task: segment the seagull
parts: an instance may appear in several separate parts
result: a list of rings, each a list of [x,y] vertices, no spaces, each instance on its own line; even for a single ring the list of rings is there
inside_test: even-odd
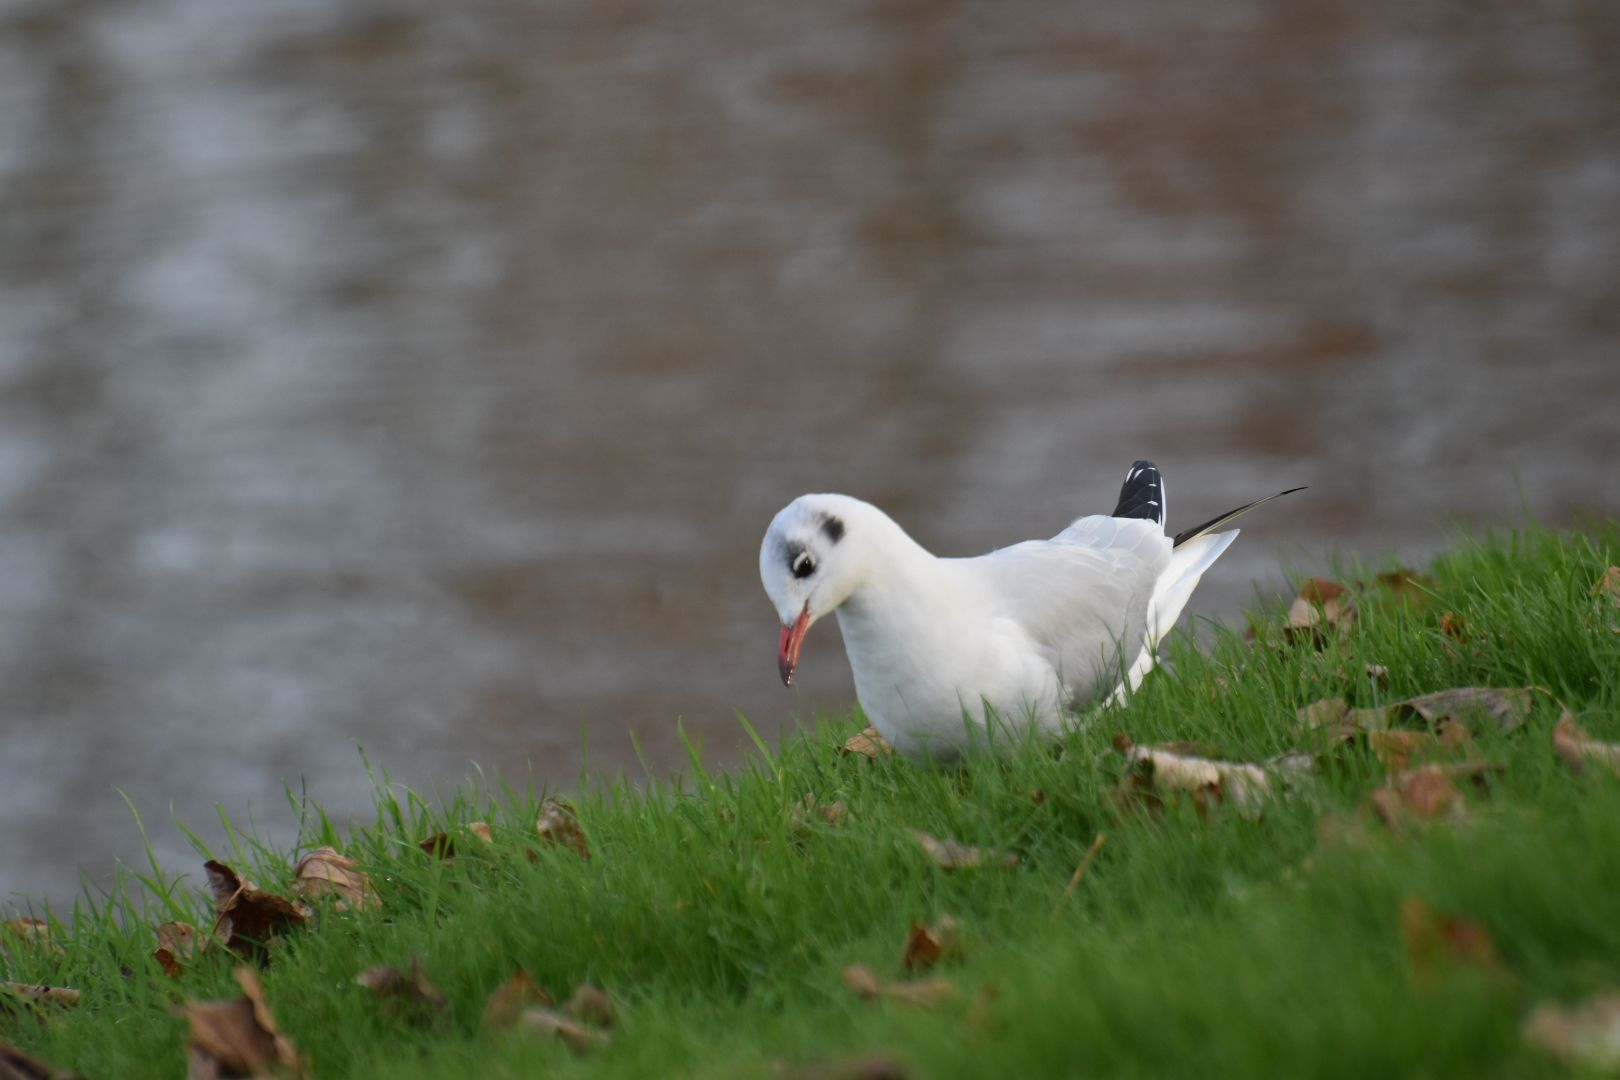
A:
[[[780,618],[779,673],[790,688],[809,627],[831,612],[837,615],[862,711],[878,733],[902,754],[952,756],[981,734],[986,723],[1026,721],[1043,735],[1059,735],[1073,716],[1105,696],[1119,704],[1154,666],[1158,645],[1173,626],[1202,575],[1238,536],[1239,530],[1217,531],[1242,514],[1302,488],[1293,488],[1239,507],[1172,537],[1165,534],[1165,484],[1155,464],[1141,459],[1130,467],[1112,514],[1081,516],[1050,540],[1027,541],[971,558],[939,558],[924,549],[882,510],[857,498],[836,494],[803,494],[774,516],[760,548],[761,583]]]

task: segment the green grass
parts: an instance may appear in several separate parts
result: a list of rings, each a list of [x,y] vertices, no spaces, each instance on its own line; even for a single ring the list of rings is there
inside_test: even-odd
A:
[[[835,754],[859,719],[831,718],[736,772],[710,776],[697,761],[682,782],[575,792],[595,858],[547,847],[533,862],[535,798],[467,789],[440,806],[380,784],[377,820],[343,834],[311,807],[299,851],[329,842],[361,860],[383,898],[379,914],[322,913],[317,927],[281,938],[262,977],[280,1023],[320,1076],[769,1075],[774,1062],[799,1065],[884,1050],[923,1075],[1542,1075],[1562,1070],[1519,1038],[1527,1008],[1620,983],[1620,779],[1569,774],[1550,750],[1555,705],[1540,705],[1520,732],[1482,738],[1483,755],[1506,768],[1463,825],[1435,825],[1401,841],[1374,829],[1365,844],[1318,843],[1320,818],[1352,810],[1386,773],[1365,751],[1346,751],[1254,820],[1220,806],[1206,819],[1179,803],[1157,818],[1116,815],[1109,797],[1123,769],[1108,740],[1120,728],[1137,740],[1199,739],[1256,762],[1295,746],[1295,709],[1327,695],[1365,706],[1453,686],[1546,687],[1598,738],[1620,739],[1620,636],[1589,624],[1592,583],[1620,558],[1620,533],[1605,527],[1578,536],[1532,531],[1459,544],[1433,566],[1433,602],[1418,610],[1363,591],[1360,619],[1344,644],[1321,651],[1250,648],[1237,630],[1216,629],[1198,651],[1184,641],[1129,705],[1068,738],[1060,755],[1030,744],[940,767]],[[0,1038],[90,1078],[182,1076],[184,1024],[170,1008],[181,999],[235,996],[232,958],[217,951],[175,980],[151,959],[153,924],[173,917],[210,921],[199,868],[194,879],[127,881],[109,902],[81,905],[54,928],[64,954],[13,947],[3,978],[80,987],[84,1003],[44,1018],[0,1011]],[[603,986],[619,1005],[611,1045],[584,1058],[536,1034],[482,1028],[487,993],[520,965],[559,997],[584,980]],[[932,1010],[856,999],[840,982],[842,967],[860,962],[893,979],[909,924],[948,913],[962,923],[965,955],[937,970],[961,989],[960,1003]],[[1459,966],[1415,983],[1395,915],[1407,895],[1484,923],[1511,978]],[[353,977],[370,964],[405,964],[414,953],[451,1003],[444,1016],[421,1027],[387,1014]],[[947,872],[932,865],[909,830],[1022,852],[1018,868]],[[417,850],[423,837],[473,819],[495,823],[496,846],[446,863]],[[294,856],[238,837],[238,850],[213,853],[278,892],[289,886]],[[847,803],[849,821],[792,832],[791,811],[806,792]],[[1097,832],[1109,838],[1071,898],[1060,903],[1066,884]],[[1457,612],[1477,640],[1457,644],[1440,631],[1440,612]],[[1390,669],[1386,691],[1359,677],[1366,662]]]

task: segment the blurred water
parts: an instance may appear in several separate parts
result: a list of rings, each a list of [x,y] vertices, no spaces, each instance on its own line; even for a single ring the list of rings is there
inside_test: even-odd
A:
[[[1611,3],[1268,0],[1105,5],[912,1],[660,5],[648,0],[439,4],[353,0],[11,0],[0,7],[0,829],[0,892],[61,900],[141,849],[119,789],[143,812],[164,860],[191,865],[169,813],[205,825],[215,802],[285,840],[294,821],[279,793],[290,782],[344,813],[369,800],[355,743],[412,784],[454,783],[476,762],[511,777],[570,783],[583,767],[638,775],[632,732],[654,770],[679,768],[678,716],[721,764],[740,755],[739,707],[769,733],[812,705],[851,697],[835,627],[812,634],[797,693],[775,681],[775,622],[756,582],[755,545],[772,512],[801,490],[845,490],[879,502],[936,551],[961,554],[1057,530],[1074,514],[1108,508],[1129,460],[1155,457],[1168,474],[1174,525],[1293,483],[1313,490],[1258,517],[1201,590],[1196,610],[1229,613],[1280,567],[1334,549],[1423,557],[1451,518],[1498,523],[1620,509],[1620,64],[1620,7]]]

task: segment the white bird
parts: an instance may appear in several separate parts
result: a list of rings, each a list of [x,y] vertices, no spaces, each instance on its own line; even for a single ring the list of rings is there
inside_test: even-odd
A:
[[[1041,733],[1058,734],[1069,717],[1110,691],[1118,701],[1154,666],[1158,644],[1175,623],[1201,576],[1239,534],[1215,531],[1240,515],[1300,487],[1247,504],[1170,538],[1163,531],[1165,504],[1163,479],[1153,463],[1139,460],[1130,468],[1113,514],[1080,517],[1049,541],[1028,541],[972,558],[940,558],[930,554],[879,508],[845,495],[807,493],[775,515],[759,551],[762,585],[780,616],[779,671],[790,687],[807,630],[821,617],[836,612],[863,712],[874,728],[901,753],[950,755],[962,749],[990,718],[1005,724],[1032,723]]]

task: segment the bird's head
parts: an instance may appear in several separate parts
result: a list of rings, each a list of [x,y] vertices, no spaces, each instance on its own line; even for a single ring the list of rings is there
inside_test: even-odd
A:
[[[765,535],[760,552],[760,574],[765,591],[780,617],[779,671],[785,685],[791,686],[805,634],[813,623],[845,602],[858,586],[865,567],[858,554],[861,548],[859,519],[865,504],[841,495],[804,495],[793,501],[775,516]]]

